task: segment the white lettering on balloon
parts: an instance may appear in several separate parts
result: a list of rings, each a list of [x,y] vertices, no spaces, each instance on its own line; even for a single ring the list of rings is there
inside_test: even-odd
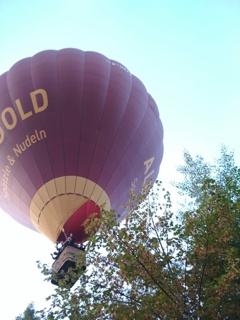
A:
[[[154,172],[154,168],[153,170],[150,170],[154,161],[154,157],[151,158],[145,161],[144,162],[145,167],[144,178],[143,186],[144,186],[150,181],[148,181]]]
[[[34,144],[42,140],[47,138],[47,135],[45,130],[36,130],[30,135],[26,135],[25,139],[20,143],[15,145],[12,150],[14,154],[17,158],[24,152]],[[2,168],[2,172],[1,181],[0,179],[2,190],[2,194],[5,199],[9,200],[10,198],[9,188],[8,188],[11,172],[11,168],[14,164],[16,160],[14,159],[17,159],[11,156],[9,154],[6,159],[7,163],[3,169]]]
[[[26,138],[20,144],[16,144],[16,145],[13,149],[13,151],[17,157],[30,147],[34,144],[39,141],[47,138],[46,131],[44,130],[39,131],[35,130],[34,134],[30,135],[31,136],[27,135],[26,134]]]
[[[0,114],[0,144],[4,141],[5,129],[10,130],[14,129],[16,127],[18,120],[19,117],[16,115],[19,115],[21,120],[23,121],[27,119],[37,113],[43,112],[48,106],[48,99],[47,92],[43,89],[38,89],[30,93],[31,103],[31,109],[27,111],[27,106],[24,107],[21,102],[19,98],[15,100],[16,108],[17,109],[15,109],[11,107],[7,107],[2,110]]]

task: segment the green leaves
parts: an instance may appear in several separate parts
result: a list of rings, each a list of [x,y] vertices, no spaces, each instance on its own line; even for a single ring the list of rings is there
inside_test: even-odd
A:
[[[182,206],[180,213],[172,212],[171,196],[162,186],[160,181],[146,187],[140,195],[130,194],[127,206],[130,213],[124,222],[119,224],[113,211],[105,211],[103,207],[99,218],[93,215],[85,224],[85,229],[89,236],[89,240],[86,246],[87,271],[81,274],[77,284],[70,291],[62,288],[56,288],[56,294],[51,297],[52,307],[47,312],[50,319],[106,319],[236,319],[240,311],[239,305],[240,279],[239,269],[240,243],[240,232],[239,169],[235,166],[231,153],[228,157],[226,149],[222,149],[221,159],[218,163],[219,167],[205,163],[203,158],[198,156],[194,160],[189,153],[185,152],[185,165],[180,167],[180,171],[186,176],[182,184],[177,184],[178,188],[190,198],[191,206]],[[42,270],[46,275],[46,265]]]

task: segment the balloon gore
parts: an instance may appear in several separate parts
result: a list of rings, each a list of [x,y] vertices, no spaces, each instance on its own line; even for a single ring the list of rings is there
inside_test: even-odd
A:
[[[121,205],[127,203],[130,189],[138,194],[147,182],[156,180],[163,155],[163,129],[156,103],[146,90],[142,82],[134,76],[121,64],[95,52],[86,52],[76,49],[65,49],[57,51],[53,50],[44,51],[18,62],[7,72],[0,76],[0,164],[1,168],[0,207],[22,225],[45,234],[52,242],[63,239],[63,232],[68,233],[72,232],[77,242],[84,242],[87,238],[82,225],[90,214],[99,212],[102,205],[115,210],[122,221],[128,213]]]

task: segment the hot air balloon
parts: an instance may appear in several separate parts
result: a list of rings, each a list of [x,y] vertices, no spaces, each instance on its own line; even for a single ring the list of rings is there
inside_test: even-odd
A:
[[[73,233],[77,244],[88,240],[82,225],[90,214],[100,212],[100,206],[104,204],[107,209],[113,208],[122,221],[129,213],[122,207],[122,203],[127,203],[130,189],[138,193],[149,180],[156,181],[163,155],[163,129],[156,103],[140,80],[129,72],[127,68],[117,61],[111,60],[99,53],[70,48],[57,51],[53,50],[42,51],[33,56],[19,61],[7,72],[0,76],[0,154],[1,178],[0,207],[14,219],[26,227],[41,232],[53,242],[64,240],[64,234]]]

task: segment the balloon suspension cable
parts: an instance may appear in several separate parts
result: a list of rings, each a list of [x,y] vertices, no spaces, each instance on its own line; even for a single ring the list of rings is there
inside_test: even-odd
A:
[[[66,240],[67,240],[67,236],[64,230],[64,228],[62,228],[62,231],[64,235]]]

